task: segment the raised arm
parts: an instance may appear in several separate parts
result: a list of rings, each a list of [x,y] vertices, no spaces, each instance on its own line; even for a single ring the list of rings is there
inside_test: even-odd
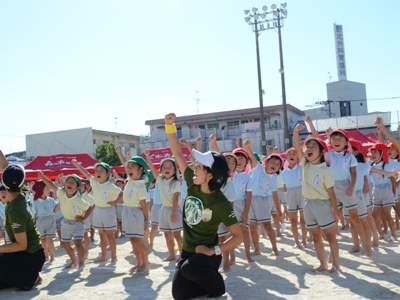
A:
[[[303,150],[300,143],[299,136],[299,132],[305,128],[303,125],[299,124],[297,124],[293,131],[293,138],[294,146],[296,150],[299,161],[300,160],[302,159],[304,155]]]
[[[123,164],[124,165],[126,161],[126,160],[123,154],[122,153],[122,147],[119,145],[118,144],[115,148],[115,150],[121,162],[121,164]]]
[[[312,120],[310,116],[306,116],[305,122],[309,125],[311,133],[312,136],[316,138],[319,138],[318,132],[316,130],[313,124]]]
[[[50,180],[45,176],[43,172],[39,171],[38,173],[38,177],[42,180],[49,189],[54,191],[55,193],[58,189],[58,187]]]
[[[242,140],[240,138],[236,138],[236,146],[237,148],[241,148],[240,141]]]
[[[213,151],[220,153],[220,150],[217,144],[217,136],[215,134],[211,134],[209,137],[209,139],[211,143]]]
[[[143,152],[146,158],[147,163],[153,175],[156,180],[158,179],[158,175],[159,175],[157,171],[154,166],[150,157],[150,153],[148,149],[147,149]],[[161,169],[161,166],[160,167]]]
[[[384,125],[383,120],[381,117],[377,117],[375,121],[375,125],[377,126],[378,132],[380,131],[389,141],[393,143],[396,148],[400,151],[400,141],[399,141],[389,132],[388,131]],[[398,131],[400,127],[400,125],[399,124]]]
[[[74,159],[71,161],[72,165],[73,165],[79,170],[82,175],[84,175],[89,181],[91,178],[91,174],[76,161],[76,159]]]
[[[258,164],[258,162],[251,148],[251,142],[248,140],[246,140],[243,144],[244,147],[248,153],[250,160],[251,160],[251,164],[252,168],[255,168]]]
[[[200,136],[198,137],[197,137],[195,141],[196,143],[196,150],[200,152],[202,152],[202,147],[201,145],[202,141],[202,137]]]
[[[2,151],[0,149],[0,169],[1,173],[8,165],[8,162],[5,157]]]
[[[181,145],[180,147],[179,141],[176,134],[176,128],[174,123],[176,119],[176,117],[175,113],[170,113],[166,115],[165,116],[166,132],[168,136],[170,148],[174,157],[176,160],[180,170],[183,175],[185,171],[188,166],[186,161],[183,155]]]
[[[182,138],[180,140],[179,138],[179,143],[186,147],[189,151],[190,155],[191,155],[193,148],[193,147],[186,139]]]
[[[266,147],[266,153],[268,157],[271,153],[271,147],[272,146],[268,145]]]

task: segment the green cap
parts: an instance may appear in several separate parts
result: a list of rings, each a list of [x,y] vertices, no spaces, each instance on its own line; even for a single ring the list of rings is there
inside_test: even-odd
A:
[[[127,162],[127,163],[131,162],[136,163],[141,166],[146,170],[147,168],[147,164],[145,160],[140,156],[132,156]]]
[[[261,159],[259,155],[255,152],[253,152],[254,156],[255,156],[257,161],[260,162],[261,162]]]
[[[102,166],[107,172],[108,174],[111,170],[109,164],[108,164],[104,162],[99,162],[101,163],[97,163],[94,165],[94,169],[98,166]]]
[[[78,185],[78,187],[81,187],[82,185],[82,181],[80,177],[75,174],[70,174],[66,176],[65,176],[64,180],[64,184],[68,178],[72,178],[75,179]]]

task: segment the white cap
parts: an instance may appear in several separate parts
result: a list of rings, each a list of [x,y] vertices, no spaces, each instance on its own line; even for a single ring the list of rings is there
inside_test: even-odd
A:
[[[213,162],[214,164],[214,159],[212,154],[211,151],[210,151],[203,153],[200,152],[194,149],[192,150],[192,154],[195,160],[199,163],[207,167],[212,168]]]

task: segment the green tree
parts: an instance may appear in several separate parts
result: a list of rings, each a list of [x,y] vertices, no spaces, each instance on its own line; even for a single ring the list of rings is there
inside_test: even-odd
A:
[[[96,159],[101,162],[105,162],[111,166],[117,166],[121,165],[121,162],[115,150],[115,144],[113,143],[106,143],[96,148]]]

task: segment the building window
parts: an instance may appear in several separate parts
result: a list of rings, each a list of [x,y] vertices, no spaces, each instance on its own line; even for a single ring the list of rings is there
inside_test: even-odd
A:
[[[241,124],[245,124],[249,122],[248,120],[241,120]]]
[[[207,124],[207,129],[219,129],[219,123],[210,123],[212,124]]]
[[[103,144],[108,144],[109,142],[110,141],[103,140]]]
[[[341,117],[347,116],[351,116],[351,114],[350,101],[341,101],[340,104],[340,111]]]
[[[135,148],[135,144],[133,143],[129,143],[129,148]]]
[[[96,140],[94,138],[93,142],[94,146],[96,144]]]
[[[275,140],[271,139],[273,140],[269,140],[265,141],[267,142],[267,145],[271,146],[271,148],[275,147]]]
[[[205,125],[199,125],[198,128],[201,129],[205,129]]]
[[[239,121],[230,121],[232,122],[227,122],[227,125],[228,127],[239,126]]]

